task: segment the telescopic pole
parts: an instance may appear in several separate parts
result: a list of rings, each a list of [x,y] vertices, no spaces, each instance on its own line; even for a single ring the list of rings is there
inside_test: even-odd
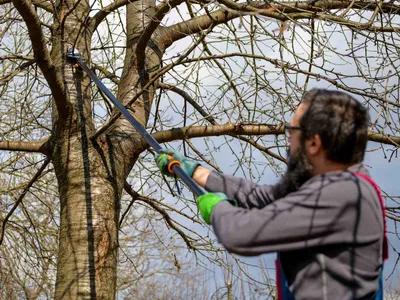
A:
[[[83,60],[81,55],[76,50],[70,49],[67,52],[67,56],[69,60],[73,63],[78,64],[89,76],[92,80],[116,107],[155,151],[159,154],[162,149],[162,147],[128,111],[109,90],[105,86],[86,64]],[[198,196],[205,194],[205,191],[198,185],[194,181],[190,176],[188,176],[178,164],[174,164],[172,167],[173,172],[187,185],[192,192]]]

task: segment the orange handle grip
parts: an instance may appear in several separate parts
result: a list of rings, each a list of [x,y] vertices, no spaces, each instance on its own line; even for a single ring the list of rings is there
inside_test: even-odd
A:
[[[169,161],[167,168],[169,173],[170,172],[172,175],[173,171],[173,166],[176,165],[181,166],[181,163],[177,160],[174,159],[172,155],[168,155],[168,159],[169,157],[170,163]]]

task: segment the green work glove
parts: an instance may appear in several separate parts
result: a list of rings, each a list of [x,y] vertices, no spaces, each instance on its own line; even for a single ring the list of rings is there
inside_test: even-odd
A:
[[[211,224],[211,214],[214,208],[219,202],[224,201],[229,201],[232,205],[237,206],[237,204],[236,200],[230,199],[223,193],[207,193],[202,195],[197,198],[198,206],[202,217],[207,224]]]
[[[182,169],[188,176],[192,177],[194,172],[195,168],[201,164],[188,158],[181,153],[172,149],[162,149],[159,154],[157,154],[155,158],[158,166],[160,170],[164,175],[171,176],[173,175],[172,170],[172,164],[176,163],[179,164]]]

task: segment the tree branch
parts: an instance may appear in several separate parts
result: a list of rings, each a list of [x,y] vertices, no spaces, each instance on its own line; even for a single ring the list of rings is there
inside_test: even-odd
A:
[[[46,155],[50,155],[51,153],[51,146],[49,140],[50,139],[43,139],[43,140],[35,142],[12,141],[0,141],[0,150],[16,151],[29,152],[36,152],[41,153]]]
[[[172,69],[176,65],[180,64],[180,62],[186,58],[198,45],[205,37],[208,32],[211,31],[211,27],[205,34],[201,35],[199,39],[184,53],[174,62],[167,67],[159,70],[151,78],[142,88],[141,91],[137,92],[135,96],[125,105],[126,108],[130,107],[146,90],[149,87],[153,84],[165,73]],[[121,112],[116,112],[113,117],[96,132],[96,133],[89,137],[92,141],[102,134],[121,116]]]
[[[135,191],[132,188],[130,184],[125,181],[124,188],[127,193],[132,196],[133,200],[133,201],[138,200],[146,203],[147,204],[162,215],[167,224],[180,235],[186,244],[189,249],[195,249],[194,246],[193,246],[185,233],[173,223],[171,218],[166,211],[157,205],[153,199],[140,195]],[[120,225],[121,225],[122,220],[121,218]],[[132,205],[130,204],[129,208]],[[124,213],[125,217],[126,213]]]
[[[203,117],[213,125],[219,125],[213,116],[204,111],[202,107],[194,101],[194,99],[189,96],[186,92],[176,87],[161,82],[157,85],[162,88],[170,90],[178,94],[184,98],[184,100],[191,104]],[[285,163],[286,163],[286,159],[285,159],[271,151],[266,147],[264,147],[256,143],[253,139],[238,135],[228,134],[231,136],[246,142],[250,144],[254,147],[263,152]]]
[[[250,12],[269,17],[277,18],[281,18],[283,14],[290,14],[302,12],[316,13],[321,12],[325,12],[329,10],[334,10],[347,9],[350,7],[353,9],[373,11],[379,9],[381,12],[395,14],[400,14],[400,6],[390,3],[382,3],[379,1],[327,1],[323,0],[317,1],[310,1],[274,2],[270,4],[265,2],[253,1],[243,3],[239,3],[228,0],[218,0],[218,2],[231,9],[242,12]]]
[[[225,23],[233,19],[243,15],[243,13],[230,13],[223,9],[216,11],[209,14],[193,18],[189,20],[185,21],[179,23],[166,28],[165,41],[164,41],[166,49],[174,42],[185,37],[193,34],[198,33],[206,29],[210,28],[212,24],[214,28],[217,25]]]
[[[228,123],[222,125],[200,126],[191,126],[179,128],[175,128],[168,130],[156,132],[152,136],[160,143],[164,143],[178,140],[201,137],[228,135],[250,135],[254,136],[267,135],[277,135],[284,134],[284,128],[282,124],[278,125],[258,124],[236,124]],[[400,137],[384,134],[382,134],[371,131],[368,134],[369,140],[380,143],[399,147],[400,143]],[[144,148],[140,151],[144,151],[148,146],[146,142],[142,141]]]
[[[300,2],[289,2],[273,3],[259,2],[255,1],[246,3],[238,3],[227,0],[217,1],[226,7],[209,14],[190,19],[171,26],[167,28],[168,34],[166,34],[166,47],[170,46],[173,42],[192,34],[197,33],[207,28],[214,23],[214,26],[225,23],[240,16],[251,14],[261,15],[276,20],[282,21],[314,18],[334,22],[345,25],[351,28],[360,28],[370,31],[397,32],[400,28],[388,27],[375,27],[368,24],[359,23],[347,20],[340,16],[329,15],[322,13],[331,10],[345,9],[352,5],[352,9],[375,11],[380,4],[375,1],[357,1],[354,3],[350,1],[317,1],[312,4],[308,1]],[[389,3],[383,3],[380,10],[385,13],[400,15],[400,6]]]
[[[54,13],[54,6],[49,2],[51,1],[45,0],[31,0],[32,4],[37,7],[43,9],[48,12],[53,13]],[[11,0],[0,0],[0,5],[11,3],[14,2]]]
[[[398,147],[400,147],[400,137],[386,134],[376,133],[378,132],[369,131],[368,137],[370,141],[376,142],[384,144],[391,145]]]
[[[288,62],[277,59],[275,59],[260,55],[255,55],[247,53],[229,53],[221,55],[216,55],[199,57],[188,59],[183,60],[178,63],[175,63],[175,65],[179,64],[196,63],[200,61],[205,61],[217,59],[222,59],[235,56],[242,57],[253,58],[267,61],[274,65],[278,68],[291,70],[297,73],[308,75],[312,76],[318,80],[322,79],[339,88],[350,93],[356,94],[365,97],[378,100],[392,105],[398,107],[400,106],[400,104],[392,101],[386,100],[384,96],[378,96],[377,94],[369,93],[363,90],[356,90],[345,85],[341,84],[336,80],[330,77],[322,75],[318,73],[312,72],[298,68]],[[165,69],[170,69],[172,65],[166,65],[158,71],[165,74]],[[340,75],[340,74],[330,71],[334,75]],[[322,69],[323,72],[327,70]]]
[[[8,213],[4,219],[2,223],[2,225],[0,237],[0,245],[2,244],[4,237],[6,224],[13,213],[22,201],[24,197],[32,186],[41,175],[51,160],[50,157],[47,157],[44,162],[40,169],[38,170],[34,176],[29,182],[26,186],[23,191],[14,204],[12,208]]]
[[[30,61],[34,61],[34,57],[30,56],[20,55],[7,55],[3,56],[0,56],[0,61],[9,60],[21,60]]]
[[[32,45],[35,59],[45,78],[48,83],[56,104],[59,117],[65,119],[68,114],[68,109],[66,109],[68,105],[67,97],[60,69],[55,67],[52,61],[48,50],[46,44],[47,43],[44,35],[41,29],[41,23],[34,9],[27,0],[13,0],[14,5],[22,17],[26,24]]]
[[[138,1],[139,0],[116,0],[116,1],[101,9],[100,10],[100,11],[95,14],[89,23],[89,27],[92,32],[96,31],[95,30],[102,21],[112,12],[120,8],[121,7],[126,5],[130,3]]]
[[[113,73],[109,71],[105,68],[101,66],[94,64],[92,64],[92,68],[101,72],[105,75],[105,77],[112,81],[114,83],[118,85],[120,82],[119,77]]]
[[[43,9],[48,12],[53,13],[55,12],[54,6],[51,1],[45,0],[32,0],[32,4],[37,7]]]
[[[160,23],[166,14],[172,10],[173,8],[186,1],[187,0],[171,0],[169,1],[163,1],[161,5],[157,9],[156,15],[154,15],[149,23],[143,31],[138,41],[136,49],[136,54],[138,62],[138,68],[139,72],[144,69],[145,59],[145,51],[148,43],[151,37],[154,32],[158,27]]]
[[[229,123],[221,125],[201,126],[191,126],[178,128],[174,128],[169,130],[161,131],[157,132],[152,135],[159,143],[163,143],[168,142],[175,140],[180,140],[184,138],[206,137],[209,136],[232,135],[276,135],[283,134],[284,130],[283,125],[253,124],[238,124]]]
[[[24,70],[28,68],[34,64],[35,62],[35,60],[31,60],[23,63],[9,73],[4,75],[0,77],[0,84],[3,84],[10,81],[11,80],[17,75]],[[1,62],[1,58],[0,60]]]
[[[217,125],[218,124],[212,115],[208,114],[199,104],[195,102],[193,98],[187,93],[183,90],[175,86],[170,85],[162,82],[160,82],[156,85],[163,89],[168,91],[169,90],[174,92],[181,96],[181,97],[191,105],[209,122],[213,125]]]

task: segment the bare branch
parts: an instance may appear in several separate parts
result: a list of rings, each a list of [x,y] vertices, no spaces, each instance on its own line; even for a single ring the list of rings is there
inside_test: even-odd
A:
[[[61,74],[61,70],[55,66],[52,61],[46,45],[46,40],[41,28],[41,23],[34,9],[27,0],[13,0],[14,5],[22,17],[26,24],[32,45],[35,59],[48,83],[55,101],[60,118],[66,118],[68,111],[67,107],[68,103],[67,97]]]
[[[179,128],[174,128],[170,130],[156,132],[152,136],[160,143],[162,143],[191,138],[202,137],[228,135],[251,135],[255,136],[268,135],[277,135],[284,134],[284,130],[283,125],[253,124],[236,124],[228,123],[228,124],[208,126],[191,126]],[[368,135],[369,140],[398,147],[400,144],[400,137],[378,133],[370,131]]]
[[[46,10],[47,12],[54,13],[55,9],[54,10],[54,6],[51,1],[45,0],[33,0],[32,3],[35,6],[42,9]]]
[[[138,0],[116,0],[116,1],[101,9],[100,10],[100,11],[95,14],[88,25],[92,33],[96,29],[101,22],[112,12],[120,8],[121,7],[126,5],[130,3],[136,2]]]
[[[17,75],[24,70],[28,68],[34,64],[35,62],[36,61],[32,60],[24,63],[23,63],[9,73],[5,75],[0,77],[0,84],[6,83],[7,82],[11,80]]]
[[[170,85],[165,83],[159,82],[158,85],[161,88],[165,90],[170,90],[178,94],[186,101],[192,105],[205,119],[213,125],[217,125],[217,123],[215,119],[203,109],[200,105],[196,103],[192,97],[190,97],[188,93],[187,93],[183,90],[175,86]]]
[[[267,61],[279,68],[284,69],[288,69],[296,72],[302,74],[309,75],[319,80],[322,79],[341,89],[351,93],[377,100],[399,107],[400,104],[392,101],[386,100],[384,96],[380,96],[376,94],[372,93],[365,92],[364,90],[357,90],[340,83],[336,80],[327,76],[322,75],[318,73],[312,72],[307,71],[296,67],[288,62],[277,59],[268,58],[268,57],[260,55],[255,55],[247,53],[229,53],[221,55],[216,55],[200,57],[195,57],[197,58],[183,60],[176,64],[196,63],[199,61],[204,61],[216,59],[221,59],[233,56],[254,58]],[[161,73],[165,73],[164,69],[169,69],[171,65],[168,65],[159,70]],[[331,73],[335,75],[339,75],[340,74],[335,74],[332,70]]]
[[[34,61],[34,57],[30,56],[20,55],[7,55],[3,56],[0,56],[0,61],[11,60],[21,60],[30,61]]]
[[[47,12],[54,13],[54,8],[50,1],[46,0],[32,0],[32,4],[37,7],[43,9],[47,11]],[[0,5],[5,4],[12,3],[12,0],[0,0]]]
[[[161,131],[154,133],[153,136],[158,142],[163,143],[181,139],[186,138],[205,137],[210,136],[233,135],[276,135],[283,134],[284,130],[283,125],[251,124],[236,124],[228,123],[222,125],[200,126],[192,126],[170,129],[172,130]]]
[[[400,147],[400,137],[386,134],[382,134],[371,131],[370,131],[368,135],[369,140],[372,141],[384,144],[392,145],[398,147]]]
[[[165,1],[159,6],[157,11],[155,15],[154,15],[149,23],[143,31],[137,44],[136,51],[137,58],[138,62],[138,68],[139,72],[144,69],[145,57],[145,50],[150,39],[152,35],[157,28],[164,17],[172,9],[185,1],[186,0],[172,0],[168,1]]]
[[[184,91],[174,86],[169,85],[164,83],[157,84],[162,88],[170,90],[175,92],[180,95],[189,103],[208,121],[213,125],[219,125],[213,117],[209,114],[204,111],[202,107],[198,104]],[[266,147],[264,147],[256,143],[253,139],[238,135],[227,134],[235,138],[237,138],[250,144],[259,150],[285,163],[286,163],[286,159],[285,159],[271,151]],[[187,143],[190,140],[185,139]],[[193,146],[192,148],[196,151]]]
[[[132,188],[129,184],[130,183],[125,182],[124,187],[125,191],[130,195],[132,196],[133,200],[138,200],[143,202],[147,204],[161,214],[168,225],[178,233],[182,238],[186,244],[189,249],[194,249],[194,247],[184,232],[174,224],[171,218],[166,211],[157,205],[153,199],[140,195],[135,191]],[[122,219],[121,218],[120,225],[122,221]]]
[[[310,1],[300,2],[285,2],[271,4],[264,2],[249,2],[245,4],[235,2],[227,0],[220,0],[219,2],[227,7],[206,15],[200,16],[168,27],[168,31],[166,43],[167,47],[173,43],[173,42],[192,34],[197,33],[207,28],[212,24],[216,25],[225,23],[235,18],[250,14],[255,14],[284,22],[288,20],[310,19],[314,18],[334,22],[345,25],[351,28],[361,28],[365,30],[376,32],[376,31],[385,32],[398,32],[400,28],[390,27],[376,27],[369,24],[363,24],[356,22],[350,21],[340,16],[329,15],[322,13],[330,10],[347,9],[351,4],[353,9],[360,9],[370,11],[375,11],[379,5],[376,1],[357,1],[353,3],[349,1],[315,1],[312,5]],[[384,3],[381,8],[381,12],[400,15],[400,6],[389,3]]]
[[[374,11],[378,9],[385,13],[398,14],[400,13],[400,6],[390,3],[382,3],[378,1],[305,1],[301,2],[297,1],[289,2],[273,2],[273,4],[266,3],[264,2],[252,1],[244,3],[239,3],[228,0],[218,0],[218,2],[231,9],[242,12],[256,12],[257,14],[278,19],[283,21],[287,19],[282,19],[282,13],[287,14],[291,14],[301,12],[309,12],[314,14],[320,12],[324,12],[331,10],[347,9],[351,7],[355,9]]]
[[[183,54],[173,63],[169,65],[165,68],[160,69],[157,73],[153,75],[151,79],[143,86],[141,91],[136,94],[124,107],[130,107],[147,89],[149,87],[159,80],[161,76],[170,70],[176,65],[180,64],[180,62],[186,58],[198,45],[205,37],[208,32],[200,37],[196,43],[195,43]],[[90,138],[91,140],[95,139],[102,134],[121,116],[121,112],[118,112],[105,124],[94,134]]]
[[[50,139],[43,139],[43,140],[36,142],[11,141],[0,141],[0,150],[16,151],[29,152],[33,152],[42,153],[48,156],[51,152],[51,146],[49,140]]]
[[[198,157],[208,165],[212,167],[217,171],[220,173],[222,173],[222,170],[215,164],[196,148],[193,144],[189,139],[185,139],[185,143],[196,153]]]
[[[8,213],[4,219],[2,223],[2,225],[0,237],[0,247],[2,243],[4,238],[5,230],[6,225],[9,219],[12,215],[13,213],[22,201],[24,197],[29,190],[36,181],[41,175],[51,160],[50,157],[47,157],[44,162],[40,169],[38,170],[32,179],[28,183],[23,191],[14,204],[12,208]]]
[[[92,64],[92,68],[97,70],[101,72],[105,75],[105,77],[109,79],[116,84],[119,84],[120,80],[119,80],[118,76],[113,73],[109,71],[105,68],[101,66],[94,64]]]
[[[208,15],[205,15],[193,18],[187,21],[184,21],[166,28],[165,41],[166,48],[170,46],[174,42],[187,36],[193,34],[198,33],[208,28],[213,24],[214,26],[228,22],[228,21],[243,15],[243,13],[231,13],[222,9],[217,11],[213,12]]]

